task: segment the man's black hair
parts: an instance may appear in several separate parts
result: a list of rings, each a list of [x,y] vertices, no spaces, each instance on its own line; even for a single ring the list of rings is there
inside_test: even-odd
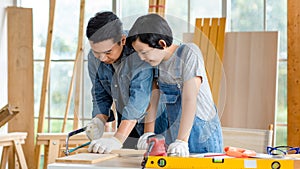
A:
[[[113,39],[114,43],[120,41],[122,36],[123,30],[122,24],[118,17],[112,12],[107,11],[109,12],[100,12],[96,13],[94,17],[90,18],[90,19],[87,26],[86,33],[87,38],[94,43],[95,43],[110,39]]]

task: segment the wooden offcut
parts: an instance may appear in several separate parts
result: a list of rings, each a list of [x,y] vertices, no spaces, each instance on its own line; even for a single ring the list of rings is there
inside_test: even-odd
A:
[[[300,50],[300,24],[299,22],[300,18],[300,14],[299,7],[300,9],[300,4],[298,0],[288,0],[288,28],[287,32],[288,36],[288,61],[287,65],[288,69],[287,76],[287,106],[288,116],[287,120],[288,124],[287,135],[287,144],[291,146],[295,146],[300,147],[300,136],[299,138],[300,132],[300,54],[299,56]]]
[[[79,153],[81,154],[77,154],[69,156],[58,158],[57,157],[56,162],[65,163],[70,163],[87,164],[93,164],[99,162],[116,157],[119,155],[115,154],[104,154],[86,153]]]
[[[224,111],[218,110],[221,117],[222,126],[226,127],[234,127],[260,129],[267,129],[268,124],[274,124],[274,128],[276,127],[275,118],[276,102],[277,76],[278,32],[227,32],[225,40],[225,50],[223,63],[225,72],[224,80],[226,84],[224,88],[225,92],[220,92],[227,94],[221,98],[225,99],[225,106]]]
[[[34,159],[31,157],[34,153],[34,100],[33,65],[33,30],[32,9],[28,8],[8,7],[6,11],[7,11],[7,21],[8,41],[7,43],[8,51],[8,103],[11,105],[17,105],[20,111],[17,116],[10,120],[8,124],[8,132],[24,132],[28,133],[26,141],[23,147],[24,152],[28,166],[28,168],[34,168]],[[15,162],[13,156],[10,156],[9,161],[9,167],[13,166]]]
[[[0,111],[0,127],[2,127],[4,125],[10,120],[17,114],[19,113],[19,111],[18,107],[14,107],[7,104],[7,105],[3,107]]]

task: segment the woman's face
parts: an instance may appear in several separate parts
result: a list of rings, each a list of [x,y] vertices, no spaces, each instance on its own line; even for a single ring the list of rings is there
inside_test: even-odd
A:
[[[147,62],[152,66],[157,66],[163,60],[164,56],[164,50],[153,48],[148,45],[148,44],[141,42],[139,38],[137,40],[132,43],[132,45],[134,49],[138,54],[141,59]]]

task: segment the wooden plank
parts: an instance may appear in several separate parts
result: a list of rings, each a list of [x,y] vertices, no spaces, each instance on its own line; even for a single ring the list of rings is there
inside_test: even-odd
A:
[[[193,40],[194,43],[198,46],[200,46],[201,38],[201,34],[202,36],[201,32],[202,18],[196,18],[195,25]]]
[[[54,139],[58,139],[62,141],[65,141],[66,138],[68,133],[37,133],[37,140],[38,142],[43,141],[48,141]],[[80,133],[76,135],[75,135],[71,137],[70,136],[70,141],[75,140],[88,140],[88,139],[85,133]],[[114,134],[114,132],[104,132],[103,136],[101,137],[105,138],[112,137]]]
[[[77,50],[73,69],[73,73],[72,76],[68,93],[68,97],[65,111],[63,123],[62,128],[62,132],[66,131],[65,130],[66,125],[69,111],[70,107],[72,93],[73,91],[74,81],[75,75],[76,77],[76,84],[74,100],[75,104],[74,109],[74,113],[73,130],[78,129],[78,122],[79,118],[78,114],[80,111],[80,105],[82,85],[82,81],[83,61],[83,30],[84,18],[85,0],[81,0],[80,7],[79,28],[78,35],[78,39]]]
[[[45,62],[44,68],[42,85],[41,94],[40,104],[39,115],[37,130],[37,134],[43,132],[44,122],[45,118],[46,100],[49,85],[50,69],[51,54],[52,44],[52,37],[53,33],[54,17],[56,0],[49,0],[49,17],[48,26],[47,41],[46,45]],[[36,163],[35,169],[39,168],[40,160],[40,146],[36,144],[35,151],[35,165]]]
[[[226,18],[220,18],[219,21],[218,36],[217,44],[216,47],[217,45],[216,49],[219,55],[220,60],[223,61],[224,53],[224,46],[225,34],[226,22]]]
[[[207,76],[208,76],[210,86],[215,104],[218,106],[219,98],[220,94],[219,94],[222,76],[223,68],[222,59],[218,53],[218,49],[223,51],[223,47],[220,47],[221,43],[224,47],[224,39],[226,18],[196,18],[196,22],[195,27],[193,42],[198,45],[201,50],[205,63]],[[203,22],[202,24],[202,20],[204,20]],[[220,54],[223,55],[223,53]]]
[[[34,159],[29,157],[34,153],[34,100],[33,77],[33,31],[32,10],[33,9],[29,8],[7,7],[8,43],[8,103],[15,106],[19,107],[20,113],[12,119],[10,121],[8,125],[8,132],[27,132],[28,136],[24,145],[24,152],[26,159],[29,168],[34,168]],[[9,158],[9,166],[14,166],[14,162]]]
[[[81,154],[69,155],[71,156],[61,157],[56,159],[56,162],[65,163],[71,163],[88,164],[92,164],[106,160],[117,157],[119,155],[115,154],[104,154],[86,153],[79,153]]]
[[[0,135],[0,146],[3,146],[3,144],[1,143],[6,142],[10,142],[14,140],[25,140],[27,136],[27,133],[25,132],[14,132],[12,133],[8,133],[4,135]]]
[[[20,112],[19,111],[18,107],[14,107],[7,104],[7,105],[2,108],[1,107],[0,114],[0,127],[1,127],[14,117],[16,115]]]
[[[212,93],[214,100],[215,104],[219,107],[219,103],[220,97],[219,99],[220,93],[220,89],[222,80],[222,76],[224,76],[225,75],[223,71],[223,66],[224,48],[225,32],[226,22],[226,18],[219,18],[218,35],[216,47],[216,52],[217,50],[216,56],[217,54],[216,59],[214,63],[214,70],[213,81],[211,89],[212,89]]]
[[[201,39],[200,46],[199,46],[201,50],[203,55],[204,61],[206,64],[207,54],[208,49],[209,37],[209,33],[210,29],[209,26],[210,22],[210,18],[204,18],[203,24],[201,30],[202,30],[201,34]]]
[[[49,150],[50,150],[48,154],[48,160],[46,164],[54,163],[56,158],[58,157],[59,153],[60,144],[60,140],[50,140],[49,145]]]
[[[16,156],[17,154],[19,164],[22,169],[27,169],[27,166],[25,158],[21,144],[18,140],[14,140],[13,143],[14,143],[14,147],[16,152]]]
[[[6,146],[4,147],[3,147],[1,160],[1,164],[0,169],[5,169],[6,167],[7,162],[8,158],[8,152],[10,147]]]
[[[209,39],[208,47],[207,52],[206,67],[207,73],[208,71],[208,76],[210,83],[211,87],[213,85],[214,81],[214,63],[216,59],[216,49],[215,47],[217,42],[218,24],[218,18],[212,18],[211,21],[210,30],[208,35],[207,33],[207,35]]]
[[[214,78],[213,83],[211,87],[212,94],[214,101],[215,104],[219,107],[220,94],[220,90],[222,81],[222,77],[225,76],[224,70],[223,67],[223,63],[217,54],[214,64]],[[223,109],[218,109],[221,110]]]
[[[225,45],[224,67],[226,76],[226,103],[224,111],[221,118],[222,125],[226,127],[235,127],[261,129],[266,129],[269,124],[275,124],[276,96],[277,64],[278,32],[231,32],[226,34]]]
[[[54,23],[55,4],[55,0],[48,0],[50,1],[49,10],[49,15],[48,30],[46,46],[45,61],[43,75],[42,88],[41,93],[40,104],[39,115],[37,131],[38,133],[43,132],[44,122],[45,116],[46,102],[46,98],[48,90],[49,85],[50,69],[50,64],[52,44],[53,27]]]
[[[79,125],[78,123],[79,119],[79,115],[80,109],[81,100],[82,96],[81,97],[82,85],[83,67],[83,50],[84,26],[84,14],[85,4],[85,0],[81,0],[80,9],[79,27],[78,34],[78,42],[76,56],[76,61],[78,62],[78,66],[76,71],[76,81],[75,96],[74,100],[75,104],[74,109],[74,115],[73,128],[74,130],[78,129]]]
[[[149,13],[156,13],[157,11],[157,7],[156,7],[158,3],[157,1],[159,0],[149,0],[148,14]]]
[[[166,0],[158,0],[157,13],[159,15],[162,17],[165,17],[165,6]]]
[[[112,149],[111,154],[118,154],[118,156],[122,157],[122,156],[126,157],[126,156],[128,157],[129,156],[133,157],[131,156],[143,156],[145,154],[146,150],[142,150],[130,149],[120,149],[118,150],[113,150]],[[88,150],[88,148],[80,148],[82,149],[78,149],[77,152],[80,153],[89,153]]]
[[[299,96],[300,90],[300,55],[299,57],[300,49],[299,45],[300,43],[300,24],[299,22],[300,18],[300,14],[299,7],[300,9],[300,4],[298,0],[288,0],[288,55],[288,59],[287,66],[288,64],[287,85],[287,104],[288,116],[287,120],[288,124],[287,135],[287,144],[291,146],[300,146],[300,136],[299,138],[300,132],[300,94]]]

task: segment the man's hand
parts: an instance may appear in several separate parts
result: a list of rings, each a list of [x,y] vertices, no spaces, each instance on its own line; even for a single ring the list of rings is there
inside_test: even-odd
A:
[[[137,144],[137,148],[140,150],[146,150],[148,146],[147,139],[149,136],[154,135],[156,134],[152,132],[147,132],[143,134],[139,139]]]
[[[123,145],[122,144],[118,139],[114,137],[109,137],[111,138],[102,138],[95,140],[93,140],[89,146],[88,151],[91,152],[96,153],[107,154],[111,152],[113,150],[121,149]]]
[[[104,130],[105,123],[100,119],[98,117],[94,117],[87,125],[86,134],[89,139],[92,140],[100,139],[102,137]]]
[[[184,141],[176,139],[177,140],[169,145],[167,153],[171,155],[172,156],[176,156],[187,157],[189,156],[189,152],[188,143]]]

